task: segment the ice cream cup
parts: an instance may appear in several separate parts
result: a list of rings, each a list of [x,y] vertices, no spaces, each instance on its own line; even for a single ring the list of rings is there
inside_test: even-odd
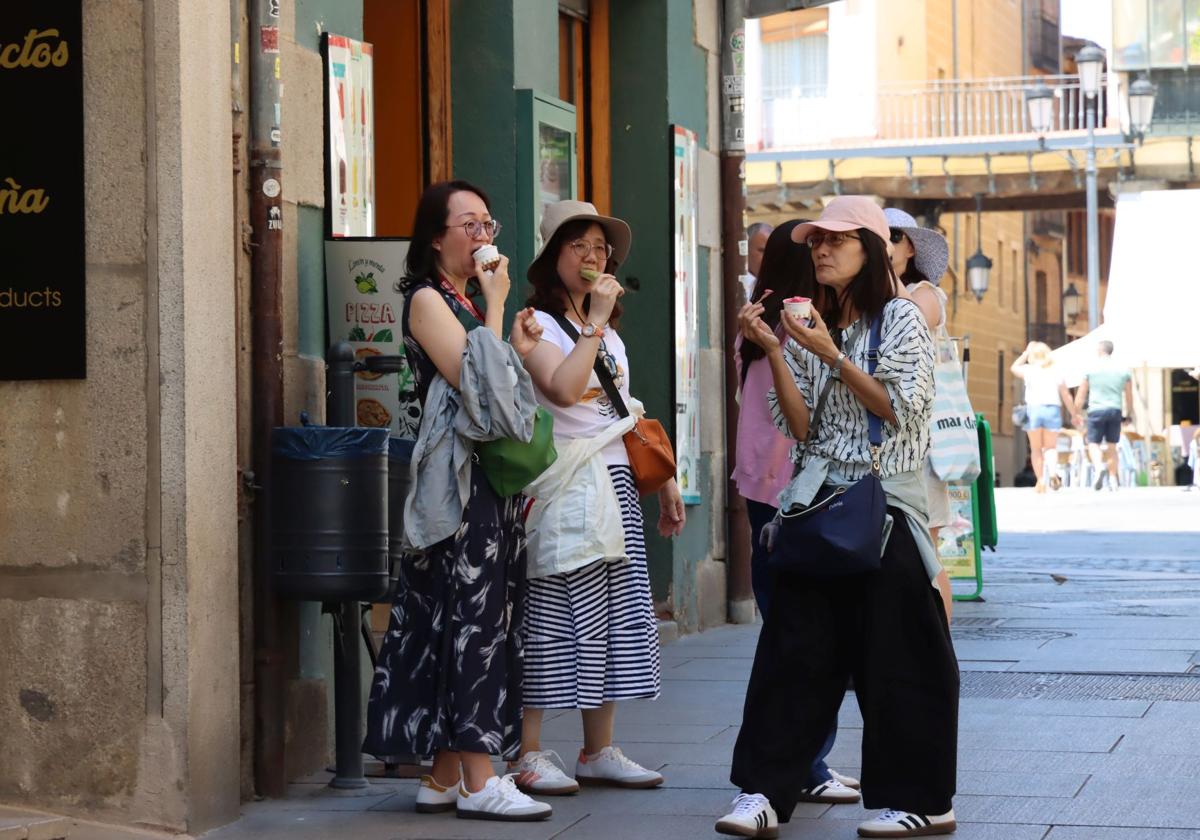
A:
[[[811,299],[804,297],[792,297],[784,300],[783,305],[788,314],[798,319],[806,319],[811,317]]]
[[[485,244],[473,252],[474,261],[481,266],[486,271],[493,271],[499,266],[500,256],[498,249],[493,245]]]

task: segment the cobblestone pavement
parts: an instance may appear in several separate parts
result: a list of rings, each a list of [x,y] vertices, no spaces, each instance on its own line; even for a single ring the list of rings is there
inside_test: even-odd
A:
[[[1102,494],[1080,489],[1039,497],[1030,490],[1001,490],[998,499],[1002,546],[985,557],[985,602],[957,604],[953,629],[963,674],[957,810],[960,840],[1195,840],[1200,838],[1200,518],[1200,494],[1158,487]],[[715,838],[713,824],[735,792],[728,783],[728,767],[758,627],[728,626],[678,640],[664,648],[664,696],[655,703],[629,703],[618,712],[618,741],[635,760],[662,769],[668,783],[660,790],[639,792],[585,791],[578,796],[553,799],[553,819],[540,824],[488,824],[413,813],[414,781],[380,782],[373,797],[346,799],[327,795],[324,775],[293,786],[290,800],[247,804],[241,821],[208,835],[211,840],[339,838]],[[858,806],[801,805],[780,836],[799,840],[852,837],[865,812]],[[861,721],[852,696],[847,697],[831,765],[848,773],[858,771]],[[547,722],[548,745],[572,762],[581,740],[578,714],[562,713]]]

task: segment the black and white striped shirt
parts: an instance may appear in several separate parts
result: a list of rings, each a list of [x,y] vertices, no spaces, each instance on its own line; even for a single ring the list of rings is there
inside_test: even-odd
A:
[[[885,385],[899,425],[883,422],[883,444],[881,450],[881,477],[921,469],[929,447],[929,421],[933,398],[934,346],[924,318],[913,301],[897,298],[888,302],[884,308],[879,358],[874,377]],[[803,467],[804,459],[818,456],[829,460],[840,475],[854,481],[870,472],[871,462],[867,411],[845,384],[835,380],[819,422],[805,445],[793,448],[792,459]],[[783,356],[809,409],[811,411],[832,371],[818,357],[789,339]],[[849,330],[843,350],[852,364],[866,371],[870,329],[864,321]],[[774,389],[767,394],[774,423],[784,434],[791,434]]]

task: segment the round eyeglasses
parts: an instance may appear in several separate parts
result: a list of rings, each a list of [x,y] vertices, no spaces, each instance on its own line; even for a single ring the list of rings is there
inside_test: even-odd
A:
[[[488,237],[495,238],[499,233],[502,227],[500,221],[493,219],[482,221],[473,219],[458,225],[449,225],[446,227],[462,227],[470,239],[480,239],[485,232]]]
[[[569,243],[569,247],[578,258],[585,259],[589,254],[595,252],[604,262],[611,258],[613,252],[613,248],[610,244],[594,245],[582,239],[578,239]]]

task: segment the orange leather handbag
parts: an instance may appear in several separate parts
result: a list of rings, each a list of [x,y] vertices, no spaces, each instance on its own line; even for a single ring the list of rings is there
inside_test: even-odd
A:
[[[664,427],[659,421],[645,417],[641,417],[636,420],[635,428],[623,436],[635,483],[640,495],[647,495],[657,492],[676,475],[676,463],[672,444]],[[626,418],[630,414],[610,371],[598,355],[594,368],[603,389],[621,418]],[[555,321],[573,340],[578,341],[580,333],[571,322],[561,315],[555,314]]]

